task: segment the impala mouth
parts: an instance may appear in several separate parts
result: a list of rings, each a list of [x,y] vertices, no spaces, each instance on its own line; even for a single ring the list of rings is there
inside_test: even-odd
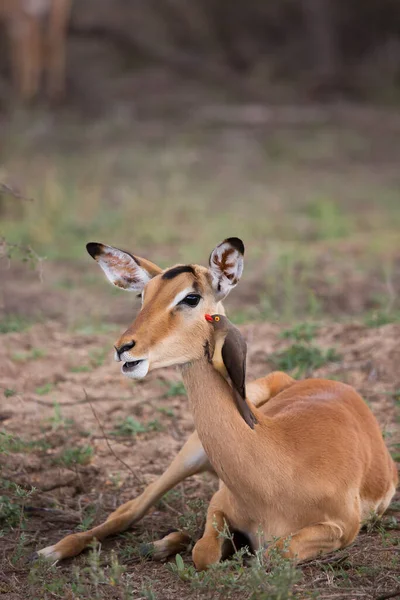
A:
[[[126,376],[133,379],[140,379],[144,378],[147,374],[149,369],[149,362],[148,358],[138,359],[139,360],[128,361],[124,362],[121,368],[122,373]]]
[[[127,373],[138,367],[136,366],[143,362],[143,358],[139,360],[126,362],[122,365],[122,371],[125,373]]]

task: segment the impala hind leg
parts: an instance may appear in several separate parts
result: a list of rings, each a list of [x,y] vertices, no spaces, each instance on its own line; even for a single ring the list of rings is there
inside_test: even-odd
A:
[[[146,513],[165,493],[187,477],[206,470],[213,471],[196,432],[194,432],[187,441],[166,471],[154,482],[148,486],[140,496],[124,504],[111,514],[104,523],[85,532],[75,533],[67,536],[56,544],[40,550],[38,554],[47,557],[51,560],[59,560],[76,556],[90,544],[94,539],[101,541],[111,535],[122,532],[142,518]],[[159,547],[160,553],[165,553],[170,546],[170,554],[181,549],[185,534],[181,534],[181,538],[167,536],[160,541],[164,543]]]
[[[286,538],[281,538],[277,543],[272,545],[266,552],[267,558],[271,548],[278,548],[283,556],[300,561],[316,557],[321,554],[328,553],[350,544],[356,536],[360,527],[359,522],[355,522],[346,532],[343,527],[333,522],[327,521],[303,528],[296,533]]]
[[[271,398],[275,396],[282,391],[295,383],[295,379],[283,372],[275,371],[264,377],[257,379],[246,384],[246,389],[247,399],[254,405],[259,408]]]

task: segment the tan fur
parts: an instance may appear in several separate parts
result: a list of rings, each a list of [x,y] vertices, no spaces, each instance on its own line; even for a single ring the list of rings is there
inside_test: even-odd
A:
[[[274,537],[279,537],[278,546],[290,556],[304,559],[345,546],[353,541],[363,520],[371,510],[381,515],[389,504],[397,483],[397,471],[385,445],[377,422],[369,408],[352,387],[338,382],[316,379],[296,381],[283,373],[275,373],[247,385],[248,398],[261,408],[253,410],[258,422],[253,431],[246,425],[235,407],[230,386],[209,361],[207,347],[213,344],[212,330],[203,314],[221,312],[222,308],[215,298],[218,292],[212,288],[218,278],[203,267],[194,264],[195,274],[182,273],[170,280],[157,275],[145,286],[143,307],[135,321],[116,343],[117,349],[133,341],[136,345],[124,354],[123,360],[132,361],[146,357],[150,369],[173,364],[182,365],[183,375],[194,417],[196,430],[165,473],[138,497],[117,509],[105,523],[87,532],[75,534],[40,552],[54,559],[77,555],[94,538],[100,539],[123,530],[136,521],[169,489],[186,477],[204,470],[214,470],[221,480],[221,487],[211,500],[204,537],[194,546],[193,557],[196,567],[203,569],[221,559],[222,545],[218,532],[224,523],[248,535],[254,547],[270,544]],[[203,299],[196,309],[171,307],[171,303],[178,293],[194,286]],[[175,536],[170,545],[165,540],[161,545],[163,556],[169,547],[173,552],[181,538]],[[229,252],[230,268],[233,258]]]
[[[4,21],[9,41],[12,77],[15,91],[21,100],[28,102],[38,95],[42,76],[46,74],[46,91],[50,100],[56,100],[63,96],[65,87],[65,62],[66,31],[71,8],[72,0],[0,0],[0,20]]]

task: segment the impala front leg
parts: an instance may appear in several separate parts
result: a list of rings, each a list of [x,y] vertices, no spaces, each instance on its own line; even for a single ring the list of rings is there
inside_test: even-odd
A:
[[[169,490],[189,476],[205,471],[213,471],[196,432],[194,432],[188,439],[168,468],[156,481],[151,484],[136,498],[120,506],[117,510],[110,514],[106,521],[98,526],[87,531],[68,535],[56,544],[42,549],[37,554],[47,557],[51,560],[60,560],[78,555],[95,539],[100,541],[111,535],[124,531],[131,525],[139,521],[156,502]],[[259,407],[273,395],[288,385],[291,378],[280,373],[276,374],[272,374],[249,383],[247,390],[249,400]],[[186,539],[185,534],[170,535],[158,542],[154,542],[152,552],[153,558],[162,558],[178,550]]]
[[[133,500],[126,502],[110,515],[105,522],[85,532],[75,533],[67,536],[56,544],[42,549],[37,553],[52,560],[59,560],[76,556],[90,544],[94,539],[101,541],[109,536],[123,531],[141,519],[154,504],[169,490],[189,476],[205,471],[213,471],[196,432],[194,432],[189,438],[168,468],[159,478],[145,489],[142,494]]]

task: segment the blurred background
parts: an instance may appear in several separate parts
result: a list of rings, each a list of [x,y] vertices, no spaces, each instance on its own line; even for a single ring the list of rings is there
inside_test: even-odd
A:
[[[0,193],[0,232],[4,239],[2,254],[15,260],[3,262],[0,311],[35,319],[43,316],[65,320],[72,326],[81,319],[126,321],[127,297],[104,285],[83,247],[91,239],[119,246],[166,266],[176,262],[205,261],[214,245],[228,235],[242,236],[247,248],[245,279],[229,302],[235,321],[361,316],[385,321],[397,315],[400,274],[399,228],[400,224],[400,5],[393,0],[350,2],[327,0],[300,0],[229,2],[222,0],[78,0],[0,0]],[[29,259],[31,270],[17,259]]]

